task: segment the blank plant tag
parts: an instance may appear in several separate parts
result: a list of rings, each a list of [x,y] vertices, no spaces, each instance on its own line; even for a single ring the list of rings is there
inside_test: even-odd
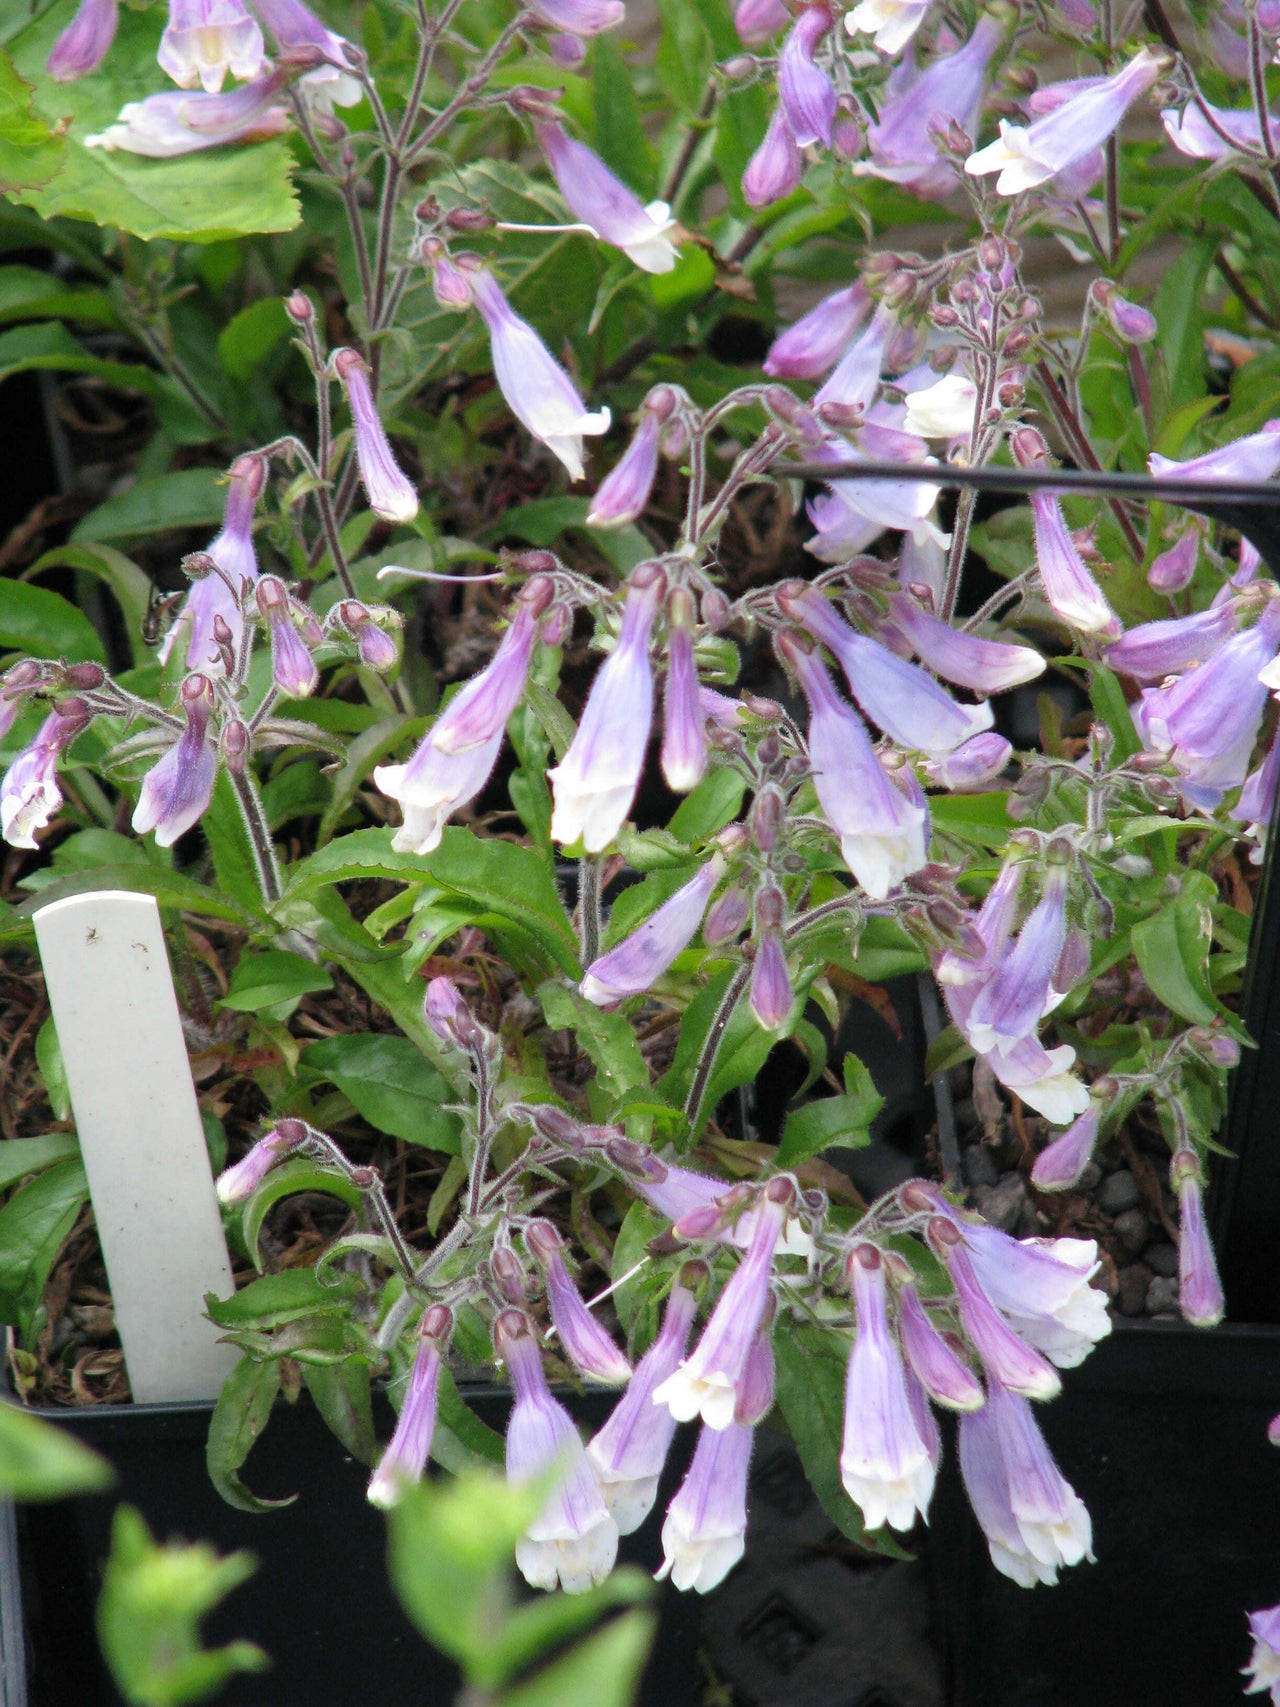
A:
[[[213,1399],[239,1356],[234,1348],[217,1344],[218,1329],[204,1318],[204,1294],[229,1295],[234,1287],[157,904],[152,896],[105,890],[52,903],[35,912],[34,922],[133,1396],[138,1403]]]

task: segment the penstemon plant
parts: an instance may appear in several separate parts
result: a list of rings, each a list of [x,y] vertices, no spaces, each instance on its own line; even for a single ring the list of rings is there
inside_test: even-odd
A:
[[[170,905],[232,924],[247,944],[229,994],[264,1051],[265,1126],[218,1182],[255,1262],[264,1215],[291,1190],[332,1189],[352,1216],[313,1267],[268,1273],[210,1309],[246,1353],[227,1404],[268,1401],[298,1365],[340,1431],[384,1374],[401,1411],[368,1497],[394,1506],[445,1435],[490,1449],[456,1397],[451,1371],[497,1363],[515,1392],[504,1458],[512,1482],[559,1476],[515,1556],[536,1587],[587,1590],[651,1510],[677,1425],[698,1422],[698,1445],[663,1523],[664,1568],[680,1588],[714,1589],[743,1553],[752,1432],[777,1403],[833,1519],[855,1539],[926,1516],[942,1449],[934,1409],[957,1411],[962,1477],[997,1570],[1029,1588],[1092,1556],[1089,1514],[1048,1454],[1035,1414],[1110,1327],[1094,1239],[1009,1235],[966,1208],[959,1179],[912,1179],[866,1204],[820,1153],[865,1141],[879,1102],[863,1063],[825,1059],[847,998],[903,971],[931,971],[947,1008],[929,1071],[973,1061],[975,1087],[1042,1122],[1030,1180],[1043,1195],[1076,1189],[1098,1147],[1148,1116],[1167,1144],[1184,1319],[1212,1327],[1225,1309],[1201,1199],[1244,1029],[1235,1013],[1251,900],[1280,777],[1270,698],[1280,687],[1280,601],[1251,544],[1174,507],[1055,489],[1055,466],[1178,476],[1189,495],[1280,471],[1275,398],[1280,121],[1270,106],[1280,22],[1274,6],[1119,7],[1111,0],[974,7],[931,0],[662,3],[655,56],[623,58],[621,0],[337,4],[321,20],[297,0],[174,0],[166,7],[59,1],[9,25],[0,163],[18,241],[62,257],[45,301],[13,275],[12,365],[64,368],[149,398],[155,429],[136,470],[157,521],[115,494],[33,567],[105,578],[134,617],[140,572],[116,544],[213,517],[169,508],[204,466],[226,466],[219,528],[124,669],[63,599],[19,581],[5,584],[0,826],[14,849],[56,842],[51,892],[128,822],[165,854],[132,865]],[[426,1217],[401,1214],[378,1166],[327,1131],[350,1111],[327,1081],[383,1131],[448,1156]],[[789,1039],[828,1093],[791,1111],[776,1147],[729,1132],[725,1104]],[[307,1047],[288,1027],[300,999],[338,976],[372,1003],[377,1031]],[[1030,500],[990,513],[945,493],[947,465],[1041,471]],[[585,1444],[547,1379],[570,1374],[623,1389],[609,1422]],[[1051,678],[1074,698],[1068,724],[1044,695],[1037,742],[1003,713],[1004,696]],[[366,1095],[347,1043],[410,1073],[412,1110]],[[1254,1614],[1254,1686],[1280,1698],[1276,1612]],[[888,247],[906,222],[928,236],[928,254]],[[732,339],[790,320],[754,357]],[[252,1504],[234,1461],[217,1466],[229,1497]],[[843,1428],[812,1396],[843,1386]],[[110,326],[109,356],[68,325]],[[608,1278],[589,1304],[578,1282],[588,1265]]]

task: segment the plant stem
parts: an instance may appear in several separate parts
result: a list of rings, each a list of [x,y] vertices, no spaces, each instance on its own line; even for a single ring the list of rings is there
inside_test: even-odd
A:
[[[1070,403],[1055,381],[1046,361],[1042,357],[1035,365],[1036,376],[1044,391],[1055,419],[1070,443],[1072,452],[1087,469],[1100,473],[1101,466]],[[1120,500],[1113,497],[1108,500],[1134,561],[1141,562],[1146,553],[1132,521]]]
[[[233,787],[243,817],[251,848],[257,877],[264,901],[269,908],[280,900],[283,890],[283,882],[261,797],[251,770],[247,764],[241,771],[230,773]]]
[[[686,175],[715,107],[717,98],[716,86],[712,84],[705,93],[695,119],[687,125],[683,142],[659,198],[670,206],[674,206]]]
[[[714,1016],[703,1045],[685,1104],[685,1114],[691,1129],[695,1127],[719,1047],[734,1012],[751,976],[751,965],[744,963],[732,976]]]
[[[578,877],[581,956],[584,969],[590,966],[599,956],[601,929],[601,891],[602,861],[599,857],[583,855],[578,861],[579,873]]]

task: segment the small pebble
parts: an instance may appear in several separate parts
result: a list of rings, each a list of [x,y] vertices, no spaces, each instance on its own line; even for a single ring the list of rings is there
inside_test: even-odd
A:
[[[1146,1214],[1139,1206],[1122,1211],[1116,1217],[1114,1223],[1115,1232],[1126,1250],[1135,1255],[1142,1251],[1150,1235],[1150,1224]]]
[[[1105,1213],[1115,1215],[1135,1207],[1139,1201],[1139,1190],[1133,1174],[1129,1169],[1120,1169],[1105,1178],[1100,1184],[1097,1194],[1098,1207]]]
[[[1168,1242],[1149,1245],[1143,1256],[1144,1262],[1151,1268],[1155,1275],[1166,1278],[1176,1277],[1178,1270],[1178,1254],[1176,1246]]]
[[[1169,1312],[1176,1312],[1178,1300],[1178,1282],[1176,1277],[1155,1276],[1151,1280],[1146,1294],[1145,1305],[1146,1315],[1156,1315]]]
[[[999,1171],[997,1163],[990,1150],[981,1144],[968,1147],[964,1154],[964,1171],[967,1182],[971,1188],[986,1187],[994,1187],[999,1179]]]
[[[1078,1180],[1074,1189],[1086,1193],[1092,1192],[1097,1186],[1102,1177],[1102,1170],[1096,1162],[1091,1160],[1087,1163]]]
[[[1130,1317],[1141,1316],[1144,1312],[1150,1288],[1154,1282],[1150,1271],[1141,1264],[1134,1264],[1120,1270],[1117,1298],[1117,1304],[1121,1314]]]
[[[1007,1233],[1016,1234],[1025,1212],[1032,1210],[1026,1185],[1020,1175],[1012,1173],[1005,1176],[994,1186],[977,1188],[974,1193],[975,1205],[979,1212],[988,1223]]]

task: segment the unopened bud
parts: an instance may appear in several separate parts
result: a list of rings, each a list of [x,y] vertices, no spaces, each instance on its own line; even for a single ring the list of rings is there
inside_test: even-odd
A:
[[[521,1304],[527,1296],[526,1278],[523,1268],[515,1254],[507,1247],[501,1246],[494,1250],[490,1262],[490,1270],[497,1288],[509,1304]]]
[[[233,775],[239,775],[243,773],[250,742],[250,733],[247,726],[239,719],[230,721],[224,725],[221,735],[221,746],[223,758],[229,772]]]
[[[534,1220],[525,1228],[525,1242],[530,1254],[541,1263],[545,1263],[565,1250],[565,1242],[552,1224],[544,1220]]]
[[[288,317],[298,326],[308,326],[315,321],[315,309],[309,297],[302,290],[295,290],[285,300],[285,307]]]
[[[451,1310],[443,1304],[432,1304],[424,1313],[418,1329],[420,1338],[443,1342],[451,1336],[453,1327],[453,1315]]]
[[[646,1183],[659,1184],[666,1179],[669,1171],[666,1166],[648,1147],[621,1137],[609,1138],[604,1147],[604,1152],[609,1161],[621,1172],[635,1179]]]
[[[1023,427],[1015,430],[1010,442],[1015,461],[1023,468],[1047,468],[1049,455],[1047,444],[1043,437],[1035,428]]]
[[[69,689],[79,692],[89,692],[101,687],[106,679],[106,671],[97,663],[80,663],[71,665],[63,672],[63,681]]]
[[[467,233],[490,230],[496,223],[495,217],[484,209],[470,207],[458,207],[450,210],[445,216],[445,225],[454,232]]]
[[[576,1152],[585,1147],[580,1123],[566,1112],[548,1104],[535,1106],[532,1112],[532,1122],[536,1130],[551,1142]]]
[[[755,905],[755,916],[758,929],[763,932],[775,931],[780,928],[784,916],[785,906],[784,898],[780,890],[771,885],[761,888],[757,895]]]
[[[217,571],[218,566],[215,559],[207,552],[195,552],[182,557],[180,565],[183,573],[193,580],[199,580]]]
[[[762,852],[771,853],[777,846],[785,814],[785,803],[780,792],[776,788],[766,786],[757,796],[751,808],[751,832],[757,846]]]
[[[714,632],[721,632],[729,623],[732,615],[730,603],[725,594],[717,588],[712,588],[703,593],[701,601],[701,615],[703,623]]]

